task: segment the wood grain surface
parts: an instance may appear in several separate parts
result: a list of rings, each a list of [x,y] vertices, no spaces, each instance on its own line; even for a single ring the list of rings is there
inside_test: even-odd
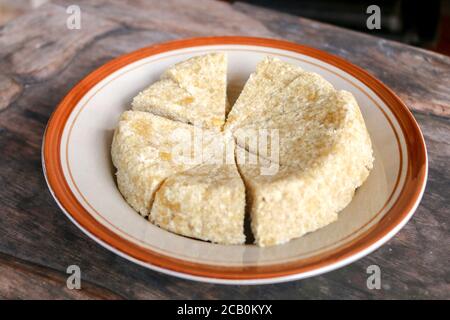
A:
[[[364,298],[370,299],[411,298],[450,298],[450,225],[450,58],[427,51],[320,23],[244,4],[202,0],[198,1],[72,1],[58,0],[18,18],[0,28],[0,287],[0,298],[111,299],[132,298],[144,299],[197,298],[259,299]],[[86,236],[62,214],[47,189],[42,172],[40,151],[44,129],[51,113],[71,87],[93,70],[112,58],[145,46],[173,39],[207,35],[249,35],[285,39],[319,48],[343,57],[373,73],[397,92],[413,111],[425,135],[429,157],[429,180],[423,200],[413,218],[392,240],[370,255],[348,266],[321,276],[282,284],[258,286],[226,286],[191,282],[164,275],[133,264],[104,249]],[[78,3],[82,12],[82,30],[67,30],[66,25],[66,7]],[[79,265],[82,271],[82,290],[74,291],[66,289],[67,267],[73,264]],[[382,273],[382,289],[368,290],[366,268],[373,264],[380,266]]]

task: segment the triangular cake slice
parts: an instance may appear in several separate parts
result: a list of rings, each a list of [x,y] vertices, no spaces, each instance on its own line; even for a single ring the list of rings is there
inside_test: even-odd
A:
[[[337,91],[319,75],[301,70],[296,78],[286,85],[282,83],[278,84],[279,89],[258,102],[260,108],[253,104],[251,99],[242,98],[246,103],[241,106],[242,110],[253,110],[245,113],[242,117],[238,114],[231,128],[239,146],[237,150],[238,167],[245,181],[250,204],[252,228],[257,244],[262,246],[280,244],[329,224],[337,218],[337,213],[348,205],[355,191],[366,179],[373,165],[371,141],[358,105],[352,94],[345,91]],[[256,156],[259,161],[257,165],[240,160],[239,153]],[[261,131],[271,137],[265,149],[261,147]],[[271,170],[268,174],[261,171],[261,168],[271,167],[277,163],[279,170]],[[257,138],[257,143],[250,142]]]
[[[272,57],[267,57],[257,64],[256,71],[250,76],[237,100],[228,115],[225,129],[233,131],[234,128],[241,126],[248,121],[253,122],[260,120],[260,116],[270,111],[270,106],[265,105],[272,95],[277,96],[281,90],[282,90],[294,80],[302,73],[302,69]]]
[[[276,166],[260,157],[257,164],[252,164],[238,160],[238,166],[244,180],[247,192],[247,201],[250,209],[251,229],[257,245],[262,247],[282,244],[307,233],[312,232],[337,220],[337,211],[330,205],[330,201],[336,199],[335,193],[327,194],[330,188],[321,189],[328,182],[324,180],[311,178],[307,179],[295,169],[287,166]],[[236,151],[238,158],[251,156],[245,149],[238,147]],[[262,175],[263,170],[271,167],[279,167],[274,175]],[[339,198],[340,207],[343,201]],[[346,199],[351,199],[350,193]]]
[[[194,138],[199,135],[196,127],[164,118],[147,112],[135,111],[126,111],[121,116],[114,134],[111,151],[113,164],[117,169],[116,176],[119,190],[130,205],[143,216],[149,215],[154,193],[165,179],[172,175],[197,166],[212,157],[215,146],[223,140],[215,133],[205,130],[201,130],[200,148],[194,148]]]
[[[138,94],[133,100],[132,105],[133,110],[146,111],[174,120],[196,125],[216,130],[220,130],[224,123],[227,110],[226,84],[227,80],[227,59],[225,54],[221,53],[211,53],[206,55],[196,56],[187,60],[174,65],[164,72],[160,80],[153,84],[143,91]]]
[[[358,114],[362,122],[361,128],[365,129],[365,125],[360,114],[359,108],[351,94],[343,91],[336,91],[333,86],[316,73],[301,71],[296,79],[261,102],[261,107],[247,116],[237,118],[233,127],[233,134],[236,138],[237,144],[264,157],[273,156],[273,152],[278,152],[283,159],[276,160],[283,164],[291,164],[296,158],[306,154],[301,150],[320,151],[333,143],[335,132],[343,122],[346,115],[350,113],[355,118]],[[267,143],[268,151],[261,147],[263,132],[269,138]],[[346,102],[350,103],[351,108],[346,108]],[[273,151],[270,141],[276,139],[273,143]],[[250,104],[249,109],[254,108]]]
[[[237,164],[246,186],[247,201],[250,213],[252,231],[255,238],[255,243],[260,246],[268,246],[282,244],[323,227],[337,220],[338,213],[350,203],[355,191],[367,178],[372,167],[372,158],[370,145],[364,135],[348,143],[340,139],[336,142],[322,155],[308,151],[308,156],[315,157],[315,159],[300,155],[296,157],[291,154],[282,156],[281,160],[290,158],[292,165],[280,164],[255,155],[237,145],[236,151]],[[257,160],[251,163],[252,158]]]
[[[150,216],[150,221],[167,230],[186,236],[222,244],[245,244],[244,226],[245,210],[245,189],[235,164],[230,164],[202,165],[172,176],[165,180],[161,187],[157,192]]]

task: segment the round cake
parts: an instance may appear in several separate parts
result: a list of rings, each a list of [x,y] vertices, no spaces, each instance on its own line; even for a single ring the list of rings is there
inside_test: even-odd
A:
[[[260,246],[281,244],[330,224],[338,218],[338,213],[350,203],[355,191],[366,180],[373,165],[371,141],[356,100],[351,93],[336,89],[318,74],[308,72],[280,60],[269,57],[262,60],[250,76],[234,105],[230,107],[227,98],[227,61],[225,53],[211,53],[186,60],[171,67],[163,73],[159,81],[152,84],[133,99],[132,110],[123,112],[114,135],[112,146],[112,158],[115,167],[118,187],[127,202],[138,212],[159,227],[181,235],[222,244],[244,244],[247,238],[254,238],[254,243]],[[251,228],[246,229],[243,223],[250,220]]]

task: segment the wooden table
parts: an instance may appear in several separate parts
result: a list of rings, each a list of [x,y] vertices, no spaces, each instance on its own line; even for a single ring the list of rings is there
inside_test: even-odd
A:
[[[450,298],[450,58],[420,49],[304,19],[244,4],[209,1],[128,1],[78,1],[82,14],[82,30],[66,29],[66,8],[77,1],[61,0],[43,6],[0,28],[0,277],[0,298],[222,298],[238,299],[253,298],[273,299],[328,298]],[[259,286],[225,286],[191,282],[168,276],[135,265],[106,250],[87,237],[63,215],[47,189],[42,172],[40,151],[43,133],[50,114],[71,87],[93,70],[112,58],[135,49],[171,39],[207,35],[245,35],[280,38],[315,47],[340,56],[370,71],[396,91],[413,111],[425,135],[429,157],[429,180],[423,200],[412,220],[389,242],[372,254],[342,269],[314,278],[282,284]],[[80,265],[82,272],[82,290],[67,290],[66,285],[66,268],[73,264]],[[382,289],[368,290],[366,268],[373,264],[379,265],[382,272]]]

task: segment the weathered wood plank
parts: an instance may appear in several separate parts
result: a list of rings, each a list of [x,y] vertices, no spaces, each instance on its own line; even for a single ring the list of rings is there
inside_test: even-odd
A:
[[[189,0],[141,1],[133,1],[131,5],[125,1],[115,0],[97,0],[93,1],[83,0],[74,1],[68,0],[56,0],[55,3],[65,6],[76,4],[80,7],[82,12],[87,12],[122,24],[130,28],[139,29],[157,30],[176,34],[183,37],[222,35],[236,35],[273,36],[261,22],[233,9],[229,4],[221,1],[198,0],[194,1]]]
[[[447,120],[421,115],[417,115],[426,137],[429,147],[431,167],[438,168],[428,186],[430,190],[412,221],[388,244],[370,256],[348,267],[321,277],[287,284],[244,288],[235,286],[229,287],[193,283],[165,276],[134,265],[106,251],[86,237],[63,216],[47,191],[43,178],[40,174],[39,147],[47,115],[65,92],[76,80],[76,69],[83,75],[91,68],[109,58],[109,50],[118,39],[114,37],[102,39],[80,53],[62,73],[43,84],[31,87],[0,118],[0,124],[3,130],[0,134],[0,148],[5,151],[0,157],[0,170],[5,187],[0,204],[5,214],[0,217],[0,250],[58,270],[64,270],[70,264],[80,265],[87,280],[130,298],[181,298],[186,297],[209,298],[312,298],[340,297],[353,298],[399,298],[409,295],[416,297],[442,297],[448,288],[440,279],[445,279],[447,270],[444,263],[448,257],[447,249],[439,244],[445,242],[448,236],[448,226],[436,224],[436,221],[445,221],[450,206],[444,188],[450,177],[446,162],[448,157],[450,124]],[[369,291],[365,286],[365,268],[371,264],[381,265],[384,277],[385,289],[378,291]],[[134,32],[119,36],[120,41],[133,42]],[[47,95],[46,91],[61,92],[54,95]],[[7,181],[27,181],[8,185]],[[153,34],[146,34],[147,39],[152,39]]]
[[[67,28],[66,23],[68,16],[64,7],[51,4],[45,4],[37,12],[33,11],[7,24],[0,29],[0,70],[7,73],[23,78],[26,82],[45,80],[55,74],[68,65],[76,53],[94,39],[119,27],[117,23],[84,13],[82,17],[82,28],[78,30],[71,30]]]
[[[22,86],[17,82],[13,79],[4,75],[0,74],[0,111],[5,108],[14,101],[17,96],[19,95],[22,90]]]
[[[8,99],[10,106],[0,112],[0,209],[0,283],[3,272],[11,280],[8,285],[0,286],[0,297],[13,298],[33,298],[38,297],[61,298],[181,298],[241,299],[252,298],[268,299],[287,298],[291,299],[330,298],[450,298],[450,271],[447,263],[450,259],[448,248],[449,234],[450,199],[447,194],[450,186],[450,119],[415,113],[426,138],[430,160],[429,182],[422,202],[413,218],[399,234],[377,251],[349,266],[322,276],[284,284],[261,286],[225,286],[195,283],[163,275],[133,264],[104,249],[82,233],[60,212],[47,189],[41,170],[40,147],[45,126],[51,112],[72,86],[94,69],[117,55],[158,42],[190,35],[207,35],[211,23],[212,33],[221,31],[217,21],[202,20],[203,30],[197,22],[186,23],[184,29],[171,22],[146,22],[143,14],[136,13],[156,5],[160,13],[170,9],[173,2],[160,7],[158,2],[130,4],[125,11],[119,2],[94,1],[90,8],[82,6],[93,19],[99,17],[114,26],[83,45],[77,45],[66,62],[40,64],[45,72],[28,71],[18,76],[17,82],[32,79],[34,83],[23,85],[22,92]],[[65,269],[73,263],[81,267],[83,284],[89,292],[65,292]],[[382,289],[373,291],[366,288],[366,267],[372,264],[378,264],[382,271]],[[248,14],[240,6],[231,7],[227,4],[218,5],[200,1],[210,10],[219,8],[233,21],[245,20]],[[259,17],[247,18],[260,27],[255,33],[268,32],[282,37],[281,29]],[[330,41],[331,51],[337,53],[339,46],[329,36],[318,40],[313,39],[321,30],[303,34],[305,41],[316,43]],[[196,20],[199,9],[186,9],[190,4],[181,1],[183,10],[189,10],[188,20]],[[294,23],[288,21],[286,30],[295,30],[285,35],[292,40],[297,33]],[[0,55],[0,65],[11,65],[10,57]],[[385,78],[398,77],[390,70],[382,70]],[[50,10],[45,6],[31,14],[38,16]],[[350,41],[344,39],[340,48],[348,48]],[[243,26],[234,33],[248,34]],[[404,95],[416,87],[404,87]],[[26,27],[9,26],[18,32]],[[436,97],[442,100],[443,95],[437,90]],[[228,17],[222,17],[220,21],[225,25]],[[234,18],[236,9],[243,11]],[[4,40],[5,34],[0,33],[0,42]],[[209,20],[219,13],[210,13]],[[445,62],[436,69],[446,68]],[[180,19],[183,14],[181,10],[176,17]],[[51,9],[65,14],[65,10]],[[348,51],[348,55],[361,56]],[[14,263],[19,258],[19,267]],[[34,70],[32,64],[27,70]],[[154,16],[151,21],[159,21]],[[49,288],[45,293],[41,288]],[[318,24],[315,29],[323,28]],[[137,23],[133,23],[135,14]]]
[[[237,2],[232,7],[261,22],[272,32],[285,39],[324,50],[342,57],[368,70],[392,88],[407,104],[411,109],[427,113],[450,117],[450,58],[436,53],[352,31],[330,25],[251,5]]]

